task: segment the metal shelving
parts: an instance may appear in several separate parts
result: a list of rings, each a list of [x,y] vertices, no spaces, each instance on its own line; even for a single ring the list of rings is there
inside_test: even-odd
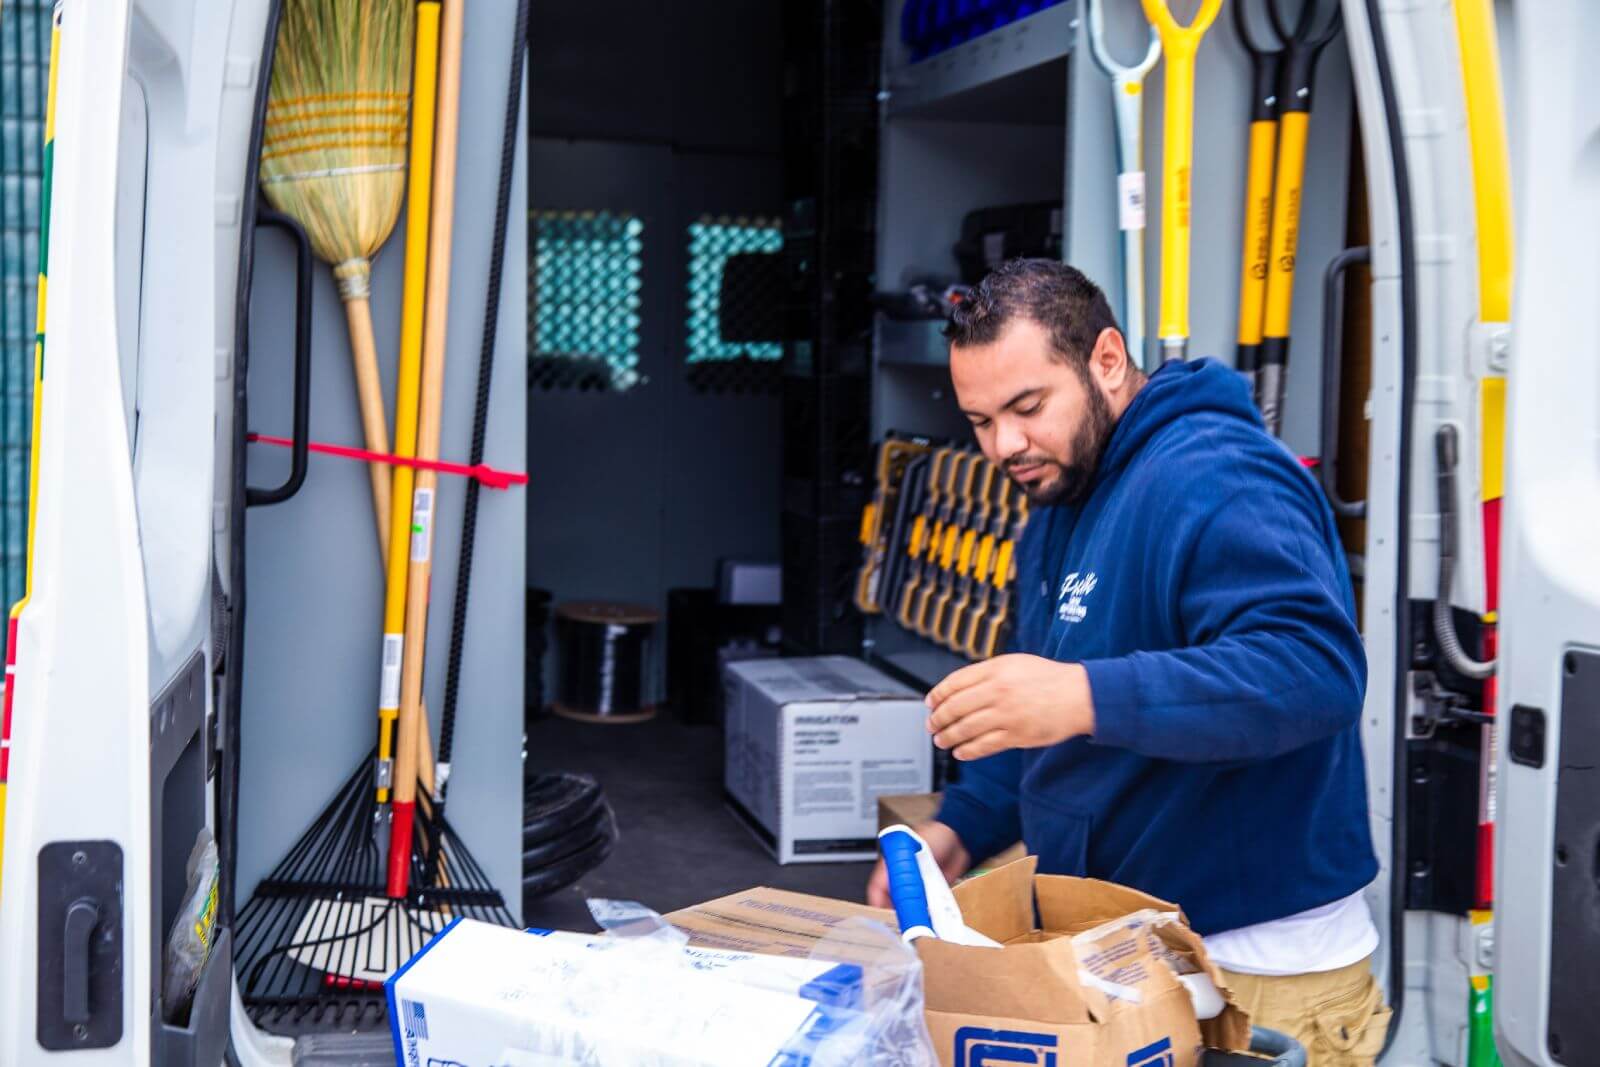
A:
[[[970,661],[932,645],[921,647],[898,652],[872,652],[870,658],[876,663],[909,684],[927,689],[931,689],[952,672],[968,665]]]
[[[888,65],[886,72],[887,116],[957,120],[979,120],[1001,114],[1006,122],[1060,122],[1065,115],[1065,58],[1076,40],[1080,4],[1073,0],[1041,11],[921,61]],[[899,25],[897,11],[890,27]]]
[[[921,279],[960,281],[960,268],[953,251],[966,213],[997,205],[1064,201],[1068,184],[1069,57],[1078,34],[1079,0],[1068,0],[917,63],[906,62],[906,50],[890,45],[885,60],[878,215],[877,285],[892,292]],[[890,428],[961,442],[971,441],[971,424],[958,410],[948,376],[948,349],[939,320],[909,321],[878,313],[873,326],[873,437],[880,440]],[[907,683],[929,688],[969,661],[879,615],[866,619],[867,658]],[[897,42],[902,3],[885,4],[886,41]]]
[[[942,334],[943,322],[938,320],[907,321],[894,319],[880,313],[875,319],[875,345],[880,365],[943,367],[949,364],[948,343]]]

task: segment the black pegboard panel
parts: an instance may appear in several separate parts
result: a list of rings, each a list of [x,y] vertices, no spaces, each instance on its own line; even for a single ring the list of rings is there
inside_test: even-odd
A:
[[[771,395],[779,389],[783,355],[784,317],[788,284],[788,263],[783,254],[783,234],[780,219],[704,217],[689,227],[687,266],[686,375],[693,389],[702,393]]]
[[[860,547],[857,538],[859,515],[846,515],[822,518],[787,512],[782,517],[783,559],[783,640],[790,649],[814,654],[829,653],[859,654],[863,633],[862,619],[853,602],[854,585],[860,561]]]
[[[528,374],[530,387],[544,391],[569,390],[586,391],[627,390],[643,382],[639,372],[643,277],[644,221],[631,215],[606,212],[532,211],[529,218],[528,301]]]

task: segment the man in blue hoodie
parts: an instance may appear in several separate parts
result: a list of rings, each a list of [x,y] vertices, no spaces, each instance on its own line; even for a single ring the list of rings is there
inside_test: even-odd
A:
[[[1347,570],[1330,508],[1299,461],[1264,430],[1241,376],[1215,361],[1170,362],[1148,377],[1131,361],[1103,293],[1078,271],[1053,260],[1007,262],[983,281],[948,325],[952,384],[984,453],[1026,491],[1033,508],[1015,563],[1016,626],[1006,654],[952,673],[928,695],[930,732],[963,766],[935,821],[920,829],[951,878],[1021,839],[1046,873],[1096,877],[1135,887],[1181,905],[1255,1020],[1301,1038],[1318,1066],[1372,1063],[1389,1020],[1368,965],[1379,939],[1361,892],[1376,876],[1358,728],[1367,674]],[[881,867],[868,890],[872,903],[888,903]]]

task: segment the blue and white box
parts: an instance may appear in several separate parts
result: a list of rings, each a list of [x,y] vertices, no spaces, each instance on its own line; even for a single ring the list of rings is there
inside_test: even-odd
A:
[[[671,939],[610,937],[516,930],[458,918],[385,984],[397,1061],[406,1067],[454,1064],[463,1067],[517,1067],[575,1063],[606,1067],[765,1067],[776,1062],[849,1063],[870,1030],[870,1019],[855,1007],[861,1003],[861,970],[827,961],[797,960],[689,948]]]

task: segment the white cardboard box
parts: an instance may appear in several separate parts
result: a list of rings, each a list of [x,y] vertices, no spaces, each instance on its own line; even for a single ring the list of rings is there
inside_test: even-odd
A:
[[[725,714],[725,790],[732,808],[781,863],[862,860],[876,857],[877,797],[931,790],[932,749],[921,695],[857,659],[834,657],[743,661],[729,664],[723,675]]]
[[[862,994],[861,969],[824,960],[800,960],[683,948],[648,937],[615,941],[558,933],[541,936],[458,917],[385,983],[396,1062],[404,1067],[548,1067],[576,1063],[626,1067],[647,1063],[664,1067],[754,1067],[805,1061],[785,1056],[827,1043],[840,1063],[872,1021],[858,1010]]]

